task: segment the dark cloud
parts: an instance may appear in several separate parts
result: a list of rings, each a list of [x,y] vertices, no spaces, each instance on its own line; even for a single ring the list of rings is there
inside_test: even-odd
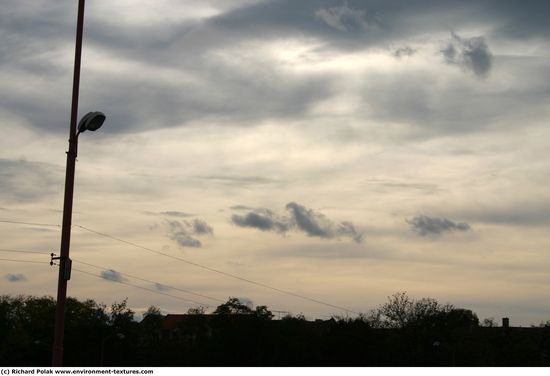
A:
[[[406,57],[414,55],[417,51],[409,46],[405,46],[398,48],[395,50],[392,53],[394,57],[399,58]]]
[[[181,247],[187,247],[198,248],[202,247],[202,242],[195,236],[208,235],[213,235],[213,229],[204,221],[199,219],[195,219],[191,221],[184,220],[180,221],[174,220],[167,220],[166,223],[168,225],[169,237],[177,243]]]
[[[192,225],[193,233],[197,235],[206,235],[204,234],[212,235],[213,233],[213,228],[206,223],[205,221],[198,219],[194,219],[191,223]]]
[[[522,2],[511,0],[465,0],[461,1],[447,0],[365,0],[329,1],[321,2],[317,0],[279,0],[260,2],[222,14],[207,21],[202,27],[206,29],[225,30],[227,35],[253,35],[261,39],[284,38],[290,35],[304,35],[322,40],[333,48],[344,49],[362,49],[374,46],[386,46],[407,38],[426,35],[432,32],[464,29],[476,24],[495,29],[493,34],[524,38],[536,36],[547,36],[550,32],[550,27],[544,16],[550,12],[550,4],[543,0],[529,0]]]
[[[452,38],[446,48],[441,51],[447,63],[456,65],[466,70],[471,71],[478,77],[486,77],[490,73],[493,57],[484,38],[479,36],[470,38],[462,38],[454,32]]]
[[[21,274],[13,274],[9,273],[4,276],[5,279],[10,282],[22,282],[27,281],[27,277],[25,275]]]
[[[264,231],[271,231],[281,233],[285,233],[291,230],[297,230],[303,232],[309,236],[330,239],[345,237],[350,238],[358,243],[362,241],[362,236],[351,222],[343,222],[337,223],[330,220],[325,216],[294,202],[286,204],[286,209],[290,213],[290,217],[279,216],[272,211],[264,208],[254,209],[245,214],[234,214],[231,218],[232,223],[240,227],[244,227],[255,228]]]
[[[197,119],[210,118],[220,121],[227,118],[240,119],[242,124],[254,124],[258,118],[295,116],[307,112],[311,104],[329,94],[330,86],[327,81],[307,76],[289,78],[281,71],[266,68],[258,61],[251,62],[254,66],[249,69],[210,53],[221,47],[238,47],[241,42],[256,38],[247,33],[245,24],[230,33],[218,16],[202,22],[183,21],[179,23],[154,22],[125,24],[114,19],[89,12],[86,19],[86,34],[84,50],[100,47],[105,60],[113,64],[137,64],[141,70],[126,69],[122,72],[100,69],[83,69],[80,104],[83,109],[100,108],[107,116],[107,122],[100,132],[113,133],[140,131],[146,129],[179,126]],[[11,0],[7,12],[3,12],[0,30],[5,37],[0,56],[13,58],[0,60],[0,67],[7,72],[15,69],[13,88],[3,82],[4,90],[0,91],[0,109],[42,131],[66,132],[68,127],[68,113],[66,91],[70,88],[72,69],[64,69],[57,73],[48,73],[45,68],[34,64],[23,71],[21,67],[29,61],[42,62],[52,67],[59,67],[60,63],[51,58],[74,48],[74,7],[67,7],[57,14],[49,10],[50,6],[40,3],[27,4],[24,8]],[[182,72],[182,77],[193,77],[184,81],[162,78],[167,69]],[[24,80],[31,80],[35,77],[47,76],[48,80],[32,80],[35,90],[25,90]],[[30,48],[36,44],[39,48]]]
[[[109,281],[118,282],[125,282],[128,280],[122,276],[122,274],[112,269],[108,270],[102,271],[100,274],[101,278],[102,278]]]
[[[472,228],[466,223],[456,223],[448,219],[444,218],[428,217],[430,216],[420,215],[422,216],[417,216],[411,219],[406,219],[407,223],[409,223],[412,230],[423,236],[438,236],[446,232],[451,232],[458,231],[463,232],[468,231]]]
[[[273,231],[281,233],[288,231],[289,227],[288,219],[278,217],[271,211],[267,209],[257,209],[243,215],[234,214],[231,218],[232,223],[240,227],[246,227],[255,228],[264,231]]]
[[[168,221],[169,229],[169,234],[170,238],[176,242],[180,247],[187,247],[198,248],[202,247],[202,243],[197,239],[192,236],[192,227],[186,222],[172,221]]]
[[[337,236],[344,236],[348,237],[352,239],[356,242],[358,243],[362,242],[363,238],[363,234],[358,232],[353,223],[349,222],[342,222],[337,225],[336,232]]]
[[[333,237],[332,224],[325,216],[319,213],[315,213],[314,211],[294,202],[286,204],[286,209],[289,210],[296,226],[310,236],[314,236],[324,238],[329,238]]]
[[[202,247],[202,245],[201,241],[195,238],[188,234],[180,232],[181,233],[175,233],[172,238],[172,240],[176,241],[179,246],[182,247],[198,248]]]
[[[352,239],[356,242],[361,242],[362,238],[362,234],[358,233],[354,226],[351,222],[346,222],[336,223],[330,220],[324,215],[297,203],[291,202],[286,205],[286,209],[291,213],[291,220],[297,227],[309,236],[314,237],[327,238],[329,239],[341,237],[348,237]]]
[[[169,23],[154,19],[146,23],[128,22],[93,11],[87,12],[84,50],[99,49],[104,60],[123,68],[126,62],[137,65],[136,69],[106,70],[99,66],[83,70],[80,107],[84,109],[101,108],[107,115],[107,124],[100,132],[117,133],[184,125],[198,119],[206,119],[222,123],[228,119],[247,125],[257,124],[260,119],[286,119],[307,115],[312,105],[331,96],[338,78],[327,75],[289,74],[285,70],[265,66],[261,60],[246,61],[238,52],[228,52],[229,58],[218,55],[219,50],[244,47],[247,42],[267,43],[274,40],[296,37],[317,40],[322,44],[321,49],[331,52],[353,49],[384,48],[405,43],[408,39],[449,30],[465,30],[474,25],[483,25],[491,37],[529,38],[550,35],[550,30],[545,15],[550,12],[550,3],[543,1],[503,1],[402,0],[390,1],[372,0],[356,1],[281,0],[252,3],[199,21],[183,20]],[[74,47],[74,21],[77,7],[55,3],[7,0],[4,4],[0,20],[0,33],[4,36],[0,45],[0,68],[14,79],[5,80],[0,95],[0,109],[36,129],[67,133],[69,111],[66,93],[70,89],[72,72],[69,60],[65,65],[56,60]],[[445,51],[446,60],[483,77],[491,71],[492,59],[485,39],[452,39]],[[163,77],[163,72],[172,71],[171,77],[189,77],[180,81]],[[398,56],[405,56],[409,51],[404,47],[395,51]],[[34,90],[27,90],[27,80],[32,82]],[[84,54],[84,68],[89,61]]]

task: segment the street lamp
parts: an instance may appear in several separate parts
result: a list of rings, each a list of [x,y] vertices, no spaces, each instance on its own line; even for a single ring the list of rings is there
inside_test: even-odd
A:
[[[97,111],[95,112],[90,112],[84,116],[81,120],[78,125],[78,130],[77,137],[81,133],[87,130],[91,131],[95,131],[101,127],[106,118],[106,116],[101,112]]]
[[[78,128],[78,132],[73,136],[72,132],[69,142],[69,150],[67,153],[67,165],[65,185],[65,192],[62,233],[61,241],[60,256],[55,258],[52,252],[52,265],[54,260],[59,260],[59,267],[58,288],[56,310],[52,366],[61,366],[63,359],[63,345],[65,318],[65,309],[66,301],[67,283],[70,278],[72,261],[69,257],[72,213],[73,194],[74,190],[75,164],[77,155],[78,137],[81,133],[87,130],[94,131],[101,127],[106,118],[103,112],[90,112],[83,117],[79,123]]]
[[[63,348],[67,283],[70,278],[71,266],[71,261],[69,257],[71,228],[75,170],[79,134],[87,130],[94,131],[101,127],[106,117],[102,112],[91,112],[84,116],[77,126],[78,104],[81,58],[83,27],[85,0],[79,0],[78,8],[73,83],[71,114],[69,134],[69,148],[67,156],[64,201],[62,231],[61,237],[60,256],[51,258],[59,260],[59,268],[57,298],[52,362],[52,366],[61,366],[63,362]]]

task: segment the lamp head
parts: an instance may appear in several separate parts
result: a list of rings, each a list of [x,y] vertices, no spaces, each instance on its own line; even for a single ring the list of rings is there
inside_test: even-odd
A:
[[[87,130],[91,131],[95,131],[101,127],[106,118],[106,116],[102,112],[96,111],[98,112],[90,112],[83,117],[80,121],[78,125],[78,132],[81,133]]]

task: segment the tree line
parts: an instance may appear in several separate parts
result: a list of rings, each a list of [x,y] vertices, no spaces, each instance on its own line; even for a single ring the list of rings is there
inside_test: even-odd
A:
[[[385,303],[367,313],[355,317],[335,316],[328,320],[307,321],[303,315],[289,315],[273,321],[273,313],[264,305],[253,307],[235,298],[230,298],[208,315],[202,307],[189,309],[186,315],[163,315],[156,306],[149,307],[140,322],[136,321],[134,311],[127,305],[127,299],[112,303],[109,307],[90,299],[84,301],[69,297],[67,303],[64,364],[68,366],[248,366],[331,366],[468,365],[466,366],[550,365],[550,326],[544,324],[536,328],[497,328],[494,319],[479,320],[476,314],[470,310],[440,303],[432,298],[413,299],[402,291],[389,297]],[[0,366],[46,366],[50,364],[55,306],[55,300],[50,297],[18,296],[0,296]]]

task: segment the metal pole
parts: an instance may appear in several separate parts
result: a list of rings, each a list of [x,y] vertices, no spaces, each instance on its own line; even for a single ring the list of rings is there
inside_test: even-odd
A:
[[[76,130],[77,124],[80,72],[83,28],[85,0],[79,0],[76,37],[72,100],[69,139],[69,149],[67,153],[63,219],[61,240],[57,298],[52,362],[52,366],[62,366],[63,360],[63,347],[65,320],[65,309],[68,277],[65,268],[69,257],[73,199],[75,167],[77,152],[77,134]]]

